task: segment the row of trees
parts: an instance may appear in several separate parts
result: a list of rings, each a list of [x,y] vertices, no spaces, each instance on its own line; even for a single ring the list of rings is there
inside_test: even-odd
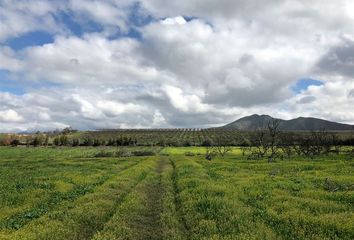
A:
[[[267,158],[269,162],[271,162],[278,158],[283,159],[284,157],[301,156],[312,158],[321,155],[326,155],[330,153],[334,153],[339,154],[343,145],[343,141],[339,138],[337,134],[332,132],[328,132],[323,129],[319,131],[314,131],[307,133],[297,134],[299,133],[281,132],[279,129],[279,121],[275,119],[267,123],[265,127],[256,130],[247,134],[247,136],[243,136],[242,144],[240,144],[242,153],[244,156],[246,155],[248,159],[258,159]],[[217,155],[224,156],[229,151],[231,151],[229,140],[226,138],[218,137],[215,141],[206,146],[206,159],[210,160]]]
[[[95,138],[88,138],[90,137],[82,138],[70,138],[67,134],[62,134],[58,135],[51,139],[49,135],[38,133],[34,135],[25,136],[20,140],[18,136],[14,135],[9,135],[3,138],[0,142],[0,146],[11,146],[15,147],[19,145],[32,146],[36,147],[41,146],[70,146],[74,147],[79,146],[136,146],[137,140],[132,138],[126,137],[122,137],[114,138],[106,140]]]
[[[76,146],[136,146],[137,144],[137,140],[132,138],[126,137],[112,138],[107,140],[96,138],[92,138],[88,137],[80,139],[81,138],[76,138],[70,139],[65,135],[61,135],[54,138],[53,143],[56,146],[71,146],[75,147]]]
[[[217,130],[195,130],[181,131],[176,129],[159,131],[154,132],[153,130],[116,131],[114,135],[108,135],[110,138],[100,133],[76,134],[76,131],[69,128],[59,132],[47,133],[39,133],[28,135],[8,135],[0,141],[0,145],[11,146],[23,145],[32,146],[115,146],[138,146],[149,144],[149,146],[192,146],[197,145],[188,141],[190,138],[188,134],[199,137],[197,146],[206,146],[206,158],[210,160],[216,155],[224,156],[228,152],[232,150],[231,146],[240,146],[243,155],[250,159],[268,158],[269,161],[279,158],[290,157],[295,155],[299,156],[312,157],[317,156],[322,154],[337,153],[341,152],[341,146],[346,145],[353,139],[349,138],[343,139],[337,134],[323,130],[305,133],[283,132],[279,130],[279,122],[276,120],[272,120],[264,127],[254,131],[248,132]],[[173,133],[181,138],[177,144],[172,143],[167,145],[164,141],[153,142],[149,143],[147,139],[142,142],[139,133],[146,137],[144,134],[153,137],[161,133],[169,136]],[[128,134],[130,131],[132,135]]]
[[[270,162],[276,158],[291,157],[292,155],[296,155],[308,157],[312,157],[324,154],[328,154],[331,152],[339,154],[341,146],[340,140],[337,134],[328,132],[323,129],[319,131],[313,131],[309,133],[303,134],[284,133],[279,131],[279,121],[275,120],[269,122],[266,128],[255,132],[256,137],[252,138],[251,146],[256,146],[256,148],[251,148],[250,158],[255,157],[262,157],[267,156]]]

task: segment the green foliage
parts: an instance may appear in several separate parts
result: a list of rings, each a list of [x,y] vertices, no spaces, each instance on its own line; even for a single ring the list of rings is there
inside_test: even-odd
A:
[[[257,161],[248,161],[239,148],[235,148],[223,157],[217,156],[210,162],[204,159],[205,147],[166,148],[150,147],[98,147],[22,148],[0,147],[0,239],[8,240],[17,239],[93,239],[97,240],[110,239],[169,239],[173,240],[194,239],[354,239],[354,179],[353,175],[354,169],[353,159],[343,154],[322,156],[309,161],[297,156],[286,160],[269,163],[264,159]],[[134,156],[134,152],[144,153],[153,152],[155,156]]]

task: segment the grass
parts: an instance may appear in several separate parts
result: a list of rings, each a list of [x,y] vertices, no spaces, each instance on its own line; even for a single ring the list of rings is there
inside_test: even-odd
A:
[[[206,161],[203,154],[205,150],[200,147],[144,149],[155,152],[156,156],[136,156],[122,157],[110,156],[98,157],[102,149],[95,148],[8,148],[2,147],[0,153],[0,239],[93,239],[97,240],[110,239],[284,239],[354,239],[354,160],[344,156],[328,155],[311,160],[296,158],[270,163],[265,160],[247,160],[236,147],[223,158],[216,158],[212,161]],[[115,152],[115,148],[103,148],[107,152]],[[129,148],[129,151],[141,151],[141,148]]]

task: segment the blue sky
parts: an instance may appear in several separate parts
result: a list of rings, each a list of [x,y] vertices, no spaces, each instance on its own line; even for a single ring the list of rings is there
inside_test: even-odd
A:
[[[321,86],[325,84],[322,81],[314,79],[308,78],[302,78],[297,81],[296,84],[291,87],[291,90],[296,94],[302,93],[300,92],[302,91],[307,90],[309,86]]]
[[[43,31],[33,31],[35,32],[30,32],[25,34],[18,37],[12,38],[6,41],[5,44],[15,50],[19,50],[23,49],[27,47],[45,45],[43,44],[52,43],[54,40],[54,36],[51,34],[47,32]]]
[[[12,79],[9,77],[9,73],[8,71],[0,70],[0,92],[6,92],[11,93],[17,95],[21,95],[25,93],[25,91],[21,85],[16,81]]]
[[[247,115],[258,113],[288,119],[303,116],[319,117],[341,122],[354,123],[354,96],[353,63],[350,56],[354,56],[354,15],[350,9],[351,1],[346,0],[340,5],[333,1],[312,0],[306,2],[295,0],[293,4],[271,0],[261,5],[256,0],[242,1],[208,1],[188,0],[172,1],[150,0],[89,0],[37,1],[17,0],[0,2],[0,131],[23,131],[31,129],[52,129],[72,126],[79,129],[169,127],[202,127],[219,126]]]

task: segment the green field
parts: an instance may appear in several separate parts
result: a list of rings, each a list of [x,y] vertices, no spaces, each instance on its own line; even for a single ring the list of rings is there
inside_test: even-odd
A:
[[[210,161],[204,159],[204,148],[158,148],[155,156],[107,157],[99,157],[100,148],[20,148],[1,147],[0,155],[0,239],[135,239],[320,239],[354,239],[354,159],[344,155],[323,156],[312,159],[285,159],[270,163],[266,160],[247,160],[236,148],[223,158],[218,157]],[[104,148],[104,151],[115,151],[117,148]]]

